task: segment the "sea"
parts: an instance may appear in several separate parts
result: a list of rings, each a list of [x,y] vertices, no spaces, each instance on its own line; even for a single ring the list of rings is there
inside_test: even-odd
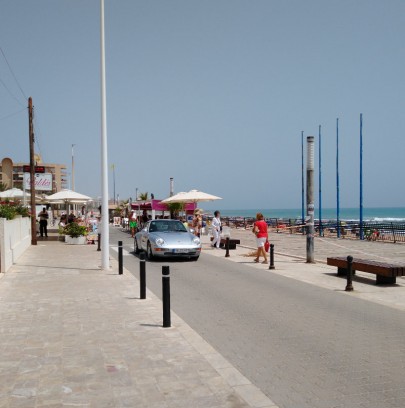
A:
[[[254,218],[258,212],[261,212],[265,218],[290,219],[301,219],[302,213],[302,209],[222,209],[220,212],[222,217],[231,217]],[[405,207],[395,207],[391,208],[387,207],[371,208],[363,208],[363,221],[386,222],[405,223]],[[359,221],[360,217],[360,212],[359,208],[340,208],[339,217],[341,221]],[[337,220],[337,213],[335,208],[324,208],[322,211],[322,220]],[[319,219],[319,210],[315,208],[315,219]],[[304,217],[306,214],[306,209],[304,212]]]

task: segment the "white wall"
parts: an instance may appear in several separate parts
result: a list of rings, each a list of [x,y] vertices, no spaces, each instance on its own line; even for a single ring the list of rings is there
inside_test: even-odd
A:
[[[7,220],[3,218],[0,218],[0,246],[1,268],[1,272],[7,272],[8,270],[26,250],[31,244],[31,221],[29,217],[22,217],[18,216],[12,220]]]

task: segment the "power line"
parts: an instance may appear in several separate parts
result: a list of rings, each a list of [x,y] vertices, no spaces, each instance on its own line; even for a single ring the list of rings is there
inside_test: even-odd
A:
[[[10,90],[1,78],[0,77],[0,82],[9,94],[19,105],[24,106],[20,101]]]
[[[26,111],[26,110],[25,106],[24,108],[18,111],[13,113],[0,118],[0,120],[4,120],[16,115],[24,111]]]
[[[2,54],[13,77],[23,96],[24,100],[26,100],[28,99],[25,94],[22,88],[13,71],[7,59],[3,50],[0,45],[0,50]]]

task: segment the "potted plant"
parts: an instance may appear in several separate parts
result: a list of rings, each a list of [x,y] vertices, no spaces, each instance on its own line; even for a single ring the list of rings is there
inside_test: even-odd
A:
[[[86,237],[88,232],[86,227],[85,226],[81,226],[77,223],[75,222],[71,222],[73,223],[70,223],[64,227],[65,238],[65,242],[69,244],[85,244],[86,242]]]

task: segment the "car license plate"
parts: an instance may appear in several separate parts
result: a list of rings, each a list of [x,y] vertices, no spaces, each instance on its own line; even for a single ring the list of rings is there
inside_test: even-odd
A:
[[[173,252],[178,253],[187,253],[190,251],[187,249],[174,249]]]

